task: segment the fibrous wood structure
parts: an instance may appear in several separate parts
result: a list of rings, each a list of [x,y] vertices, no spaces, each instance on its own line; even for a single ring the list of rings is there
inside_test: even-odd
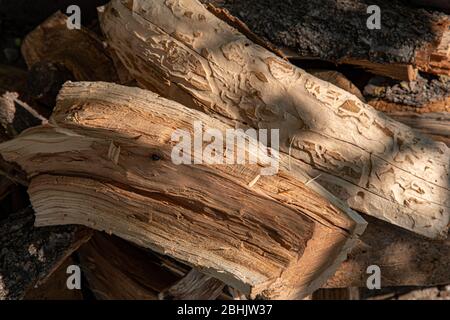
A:
[[[99,83],[67,83],[61,92],[51,121],[54,126],[42,126],[27,131],[17,138],[0,146],[0,153],[6,161],[16,163],[26,171],[31,180],[29,191],[32,204],[36,212],[36,225],[81,224],[95,229],[108,231],[140,245],[168,255],[194,266],[202,272],[215,277],[250,296],[270,298],[303,297],[321,285],[336,269],[365,227],[365,221],[320,186],[295,170],[290,171],[288,158],[281,154],[279,173],[273,176],[259,176],[261,164],[231,165],[175,165],[171,159],[172,146],[171,137],[175,127],[193,133],[193,121],[199,121],[224,133],[228,125],[203,113],[188,108],[144,90],[97,82]],[[256,148],[265,148],[248,136],[248,143]]]
[[[445,144],[436,142],[389,118],[365,104],[351,94],[312,76],[258,45],[208,11],[200,2],[193,0],[126,1],[114,0],[108,5],[100,9],[101,26],[110,45],[141,86],[155,91],[194,109],[198,109],[236,127],[280,128],[280,150],[304,171],[353,208],[432,238],[446,238],[449,219],[449,168],[450,151]]]

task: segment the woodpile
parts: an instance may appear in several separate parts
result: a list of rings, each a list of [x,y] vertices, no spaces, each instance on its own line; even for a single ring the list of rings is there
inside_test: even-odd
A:
[[[381,31],[366,28],[367,5],[360,0],[294,2],[214,0],[113,0],[98,9],[98,18],[79,29],[67,29],[67,15],[50,11],[46,20],[27,33],[21,44],[22,66],[0,65],[0,205],[5,213],[0,215],[0,299],[146,299],[150,300],[327,299],[356,299],[364,297],[370,266],[380,267],[382,287],[439,286],[450,284],[450,243],[447,238],[450,221],[450,17],[439,0],[424,8],[420,0],[408,7],[398,1],[376,1],[383,13]],[[81,289],[69,290],[67,269],[81,266]]]

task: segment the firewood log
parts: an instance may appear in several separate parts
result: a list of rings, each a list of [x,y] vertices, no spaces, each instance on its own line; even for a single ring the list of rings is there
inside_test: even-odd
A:
[[[251,32],[280,50],[290,59],[320,59],[342,64],[349,64],[366,69],[371,72],[396,79],[409,81],[414,80],[417,74],[416,69],[429,73],[450,75],[450,17],[440,12],[432,12],[412,7],[398,1],[384,0],[374,1],[370,4],[379,6],[381,30],[372,30],[367,27],[367,22],[372,12],[367,14],[369,4],[361,0],[354,0],[343,2],[317,0],[292,3],[286,2],[274,3],[268,0],[250,0],[246,1],[224,0],[201,0],[215,13],[224,9],[230,12],[235,20],[241,20]],[[226,12],[220,15],[227,16]]]
[[[78,223],[99,230],[105,230],[137,244],[170,256],[214,277],[252,297],[273,298],[300,298],[314,291],[334,272],[366,225],[364,220],[311,179],[303,175],[294,162],[289,170],[288,156],[280,155],[279,173],[272,176],[260,176],[261,164],[229,165],[175,165],[171,159],[172,146],[171,136],[175,129],[183,129],[193,135],[193,121],[199,121],[224,133],[230,126],[201,112],[193,110],[144,90],[99,82],[95,83],[67,83],[61,92],[51,122],[58,126],[44,126],[28,130],[12,141],[0,145],[0,153],[6,161],[17,163],[32,178],[28,192],[35,210],[37,226]],[[248,136],[249,146],[267,149]],[[233,151],[243,147],[236,144]]]
[[[200,2],[193,0],[154,1],[150,2],[113,0],[107,6],[100,8],[100,22],[108,42],[141,86],[155,91],[194,109],[198,109],[237,127],[280,128],[280,151],[291,156],[291,161],[341,199],[346,201],[351,207],[431,238],[446,238],[450,214],[449,169],[450,151],[445,144],[436,142],[389,118],[360,101],[354,96],[295,67],[252,41],[208,11]]]

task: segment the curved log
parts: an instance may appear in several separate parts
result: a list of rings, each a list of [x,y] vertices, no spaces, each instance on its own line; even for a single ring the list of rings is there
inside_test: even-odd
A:
[[[31,177],[29,192],[36,215],[36,225],[82,224],[98,230],[105,230],[140,245],[173,257],[225,282],[252,297],[273,298],[300,298],[317,289],[336,269],[365,227],[364,220],[297,169],[290,171],[287,157],[281,155],[278,175],[259,177],[261,164],[229,165],[175,165],[171,159],[172,146],[171,136],[175,129],[182,129],[194,134],[193,121],[199,121],[223,133],[230,127],[220,121],[144,90],[103,83],[66,83],[61,92],[51,121],[59,127],[45,126],[27,131],[13,141],[0,145],[0,154],[8,161],[18,163]],[[247,137],[249,144],[257,149],[262,148],[253,138]],[[242,147],[236,144],[234,150]]]

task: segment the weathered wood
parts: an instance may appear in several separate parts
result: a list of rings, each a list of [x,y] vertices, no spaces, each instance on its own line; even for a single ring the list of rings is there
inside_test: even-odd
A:
[[[158,299],[158,295],[161,291],[174,284],[181,277],[177,274],[170,272],[168,268],[164,268],[163,262],[154,255],[150,253],[145,252],[121,239],[96,232],[90,241],[82,246],[77,253],[79,257],[83,272],[87,280],[89,288],[94,294],[97,299],[106,300],[154,300]]]
[[[100,10],[101,25],[109,44],[142,87],[149,88],[186,105],[228,122],[237,127],[280,128],[280,151],[291,156],[290,160],[333,193],[356,209],[432,238],[446,237],[450,214],[449,169],[450,152],[447,146],[418,134],[408,127],[394,121],[364,104],[354,96],[295,67],[254,43],[211,13],[196,0],[154,1],[150,2],[114,0]]]
[[[357,245],[350,254],[348,259],[339,268],[335,275],[327,281],[326,287],[336,288],[355,287],[366,287],[366,282],[369,275],[366,271],[369,265],[378,265],[381,270],[381,288],[391,286],[422,286],[443,285],[449,283],[450,277],[450,241],[431,241],[408,231],[365,215],[369,223],[366,230],[359,240]]]
[[[353,244],[354,238],[364,230],[365,222],[356,214],[313,181],[301,174],[299,169],[290,171],[288,157],[281,155],[278,175],[259,177],[261,164],[231,165],[175,165],[171,159],[172,146],[171,136],[175,129],[183,129],[193,135],[195,120],[224,133],[229,127],[220,121],[144,90],[103,83],[67,83],[61,92],[51,122],[58,124],[57,128],[45,126],[27,131],[13,141],[0,145],[0,154],[8,161],[18,163],[32,179],[29,192],[39,225],[67,224],[74,223],[109,231],[121,237],[194,266],[253,297],[260,296],[266,298],[301,297],[318,288],[337,267]],[[254,139],[247,136],[249,145],[257,150],[261,148]],[[234,145],[236,152],[243,146]]]
[[[0,299],[20,299],[24,297],[28,290],[45,282],[47,279],[71,253],[77,249],[81,244],[89,239],[90,233],[87,229],[73,226],[34,228],[33,225],[34,217],[31,207],[16,213],[10,214],[0,222],[0,242],[1,246],[0,255],[0,260],[2,263],[0,266]]]
[[[24,40],[21,48],[22,54],[29,68],[39,62],[50,62],[62,65],[73,74],[76,80],[98,80],[115,82],[118,79],[113,62],[107,54],[103,45],[99,38],[91,31],[83,27],[80,29],[69,29],[67,26],[67,16],[60,12],[56,12],[30,33],[27,36]]]
[[[227,10],[238,19],[242,20],[252,32],[283,51],[288,58],[305,59],[318,58],[334,62],[359,66],[374,73],[402,80],[413,81],[416,75],[414,68],[430,73],[450,75],[450,18],[445,14],[427,11],[407,6],[399,1],[383,0],[374,1],[369,5],[378,5],[381,10],[381,30],[370,30],[366,25],[369,15],[367,11],[369,4],[360,0],[340,2],[319,0],[298,2],[294,5],[288,2],[274,3],[268,0],[235,1],[231,0],[201,0]]]
[[[220,296],[225,286],[224,283],[216,279],[206,275],[194,269],[193,268],[190,272],[174,285],[161,292],[158,296],[161,300],[214,300]]]

